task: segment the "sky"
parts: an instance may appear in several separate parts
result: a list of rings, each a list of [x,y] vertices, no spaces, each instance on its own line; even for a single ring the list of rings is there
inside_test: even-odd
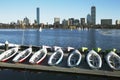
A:
[[[90,14],[91,12],[91,6],[96,6],[96,23],[99,24],[101,19],[113,19],[113,25],[117,19],[120,20],[120,9],[119,11],[120,5],[120,0],[0,0],[0,23],[4,23],[17,22],[17,20],[23,20],[23,18],[28,17],[30,20],[32,24],[35,19],[36,19],[36,8],[39,7],[40,9],[40,22],[43,23],[47,23],[52,24],[54,21],[54,17],[59,17],[61,21],[64,19],[73,18],[78,19],[82,18],[86,18],[87,14]]]

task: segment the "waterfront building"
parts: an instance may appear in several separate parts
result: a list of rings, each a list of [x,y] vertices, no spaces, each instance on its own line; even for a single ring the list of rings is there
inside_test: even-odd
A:
[[[120,20],[116,20],[116,25],[120,25]]]
[[[60,18],[56,17],[54,19],[54,24],[60,24]]]
[[[74,22],[74,26],[79,26],[80,24],[80,23],[79,19],[75,19]]]
[[[36,8],[36,17],[37,23],[39,26],[40,22],[40,15],[39,8]]]
[[[91,23],[92,25],[96,25],[96,8],[97,7],[93,6],[91,8]]]
[[[101,19],[101,25],[112,25],[112,19]]]
[[[87,25],[91,25],[91,15],[89,13],[87,16]]]
[[[23,20],[23,23],[25,26],[29,26],[30,24],[30,22],[28,18],[26,16]]]
[[[68,26],[68,20],[64,19],[63,18],[62,25],[64,26]]]
[[[69,18],[68,20],[68,24],[69,26],[73,26],[74,24],[74,18]]]
[[[17,25],[22,25],[22,21],[21,20],[17,20]]]
[[[60,26],[60,18],[56,17],[54,19],[54,26],[55,28],[59,28]]]
[[[81,25],[85,25],[85,18],[81,18],[80,21],[81,19]]]

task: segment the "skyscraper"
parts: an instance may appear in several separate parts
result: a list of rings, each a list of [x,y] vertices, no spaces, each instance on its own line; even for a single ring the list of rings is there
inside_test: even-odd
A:
[[[40,16],[39,12],[39,8],[37,8],[36,11],[37,15],[36,13],[37,17],[36,15],[37,24],[39,25],[40,23],[40,19],[39,21],[40,17],[39,14]]]
[[[87,25],[91,25],[91,15],[89,13],[87,16]]]
[[[96,8],[97,7],[93,6],[91,8],[91,24],[94,25],[96,24]]]

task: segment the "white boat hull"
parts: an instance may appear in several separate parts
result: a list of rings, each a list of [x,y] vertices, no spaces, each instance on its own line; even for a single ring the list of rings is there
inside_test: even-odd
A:
[[[13,60],[13,62],[21,63],[22,62],[27,58],[29,57],[32,52],[32,48],[29,48],[21,52],[17,55],[15,57]]]
[[[102,60],[99,54],[97,53],[93,50],[91,50],[87,55],[86,59],[88,64],[90,68],[94,69],[98,69],[102,67]]]
[[[12,48],[2,53],[1,53],[0,57],[0,61],[5,62],[14,56],[18,51],[18,47],[14,48]]]
[[[34,55],[30,58],[29,62],[32,64],[39,64],[44,60],[47,55],[47,49],[45,48],[43,49],[41,49],[33,54]]]
[[[114,52],[112,51],[108,53],[105,58],[107,63],[111,69],[116,70],[120,70],[120,56],[119,56]]]
[[[64,54],[62,50],[62,49],[59,48],[59,49],[54,52],[50,57],[48,61],[48,64],[51,65],[58,65],[61,61],[62,63],[62,61]]]
[[[81,61],[82,57],[81,53],[77,50],[74,51],[70,54],[68,58],[67,63],[69,67],[74,67],[79,65]]]

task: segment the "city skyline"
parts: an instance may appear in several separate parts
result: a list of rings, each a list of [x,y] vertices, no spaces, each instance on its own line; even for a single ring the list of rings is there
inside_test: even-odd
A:
[[[89,13],[90,15],[91,11],[91,6],[95,6],[96,8],[96,24],[100,24],[100,20],[103,19],[113,19],[113,24],[115,24],[115,20],[119,19],[120,18],[119,13],[120,15],[120,11],[117,9],[120,7],[119,3],[120,1],[108,0],[99,0],[101,1],[93,0],[18,0],[20,1],[12,0],[1,0],[0,7],[1,11],[0,9],[1,16],[0,14],[0,23],[11,23],[9,22],[14,21],[16,22],[19,18],[19,20],[23,20],[23,18],[28,17],[32,23],[33,23],[36,18],[36,8],[39,7],[40,9],[40,22],[42,23],[46,23],[53,24],[54,22],[54,17],[58,17],[62,20],[61,21],[64,19],[73,18],[79,19],[82,18],[86,18]]]

